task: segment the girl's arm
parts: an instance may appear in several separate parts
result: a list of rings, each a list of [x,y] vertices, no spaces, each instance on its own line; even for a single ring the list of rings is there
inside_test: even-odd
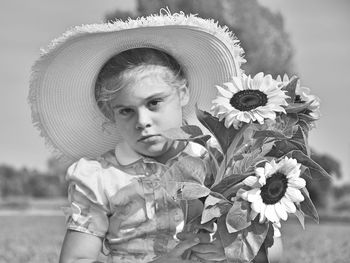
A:
[[[61,251],[59,263],[90,263],[97,262],[98,257],[102,247],[102,239],[99,237],[81,232],[71,230],[67,230],[63,243]]]

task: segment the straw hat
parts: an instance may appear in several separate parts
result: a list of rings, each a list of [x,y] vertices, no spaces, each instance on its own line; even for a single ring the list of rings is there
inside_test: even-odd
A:
[[[190,91],[190,102],[184,109],[184,117],[191,123],[196,122],[194,107],[196,102],[201,109],[209,110],[211,101],[216,95],[215,85],[228,81],[231,77],[241,74],[240,65],[245,61],[242,57],[243,51],[234,35],[225,27],[220,27],[215,21],[202,19],[194,15],[175,14],[166,13],[125,21],[117,21],[112,23],[77,26],[66,32],[60,37],[52,41],[33,66],[30,86],[29,101],[31,105],[33,123],[40,130],[48,145],[61,157],[73,161],[83,157],[96,157],[115,147],[120,139],[117,125],[105,131],[102,127],[108,120],[99,109],[96,102],[94,92],[96,79],[101,68],[111,57],[123,51],[134,48],[147,47],[161,50],[173,56],[183,68],[187,77]]]

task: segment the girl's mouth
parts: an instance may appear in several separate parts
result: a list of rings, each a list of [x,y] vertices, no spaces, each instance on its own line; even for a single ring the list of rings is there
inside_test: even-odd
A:
[[[151,135],[143,136],[139,139],[138,140],[139,142],[148,143],[158,141],[161,135],[159,134],[154,134],[156,135]]]

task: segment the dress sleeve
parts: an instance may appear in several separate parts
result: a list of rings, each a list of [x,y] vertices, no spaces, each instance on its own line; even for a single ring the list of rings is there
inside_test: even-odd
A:
[[[109,222],[108,217],[109,211],[108,200],[104,192],[104,187],[102,179],[102,168],[100,162],[89,160],[83,158],[71,165],[68,169],[66,179],[68,182],[68,198],[70,206],[63,209],[67,219],[67,228],[73,230],[90,234],[95,235],[100,237],[104,237],[107,231]]]

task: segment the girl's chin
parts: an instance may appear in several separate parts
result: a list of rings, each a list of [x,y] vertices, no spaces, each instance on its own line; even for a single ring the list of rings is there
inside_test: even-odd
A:
[[[141,149],[143,150],[139,152],[140,154],[148,157],[155,158],[164,155],[167,151],[168,149],[163,145],[158,147],[154,145],[151,147],[146,148],[148,149]]]
[[[166,142],[161,142],[152,144],[145,145],[140,149],[139,149],[138,153],[144,156],[145,156],[157,159],[157,157],[161,157],[168,154],[171,149],[172,148],[170,143]]]

